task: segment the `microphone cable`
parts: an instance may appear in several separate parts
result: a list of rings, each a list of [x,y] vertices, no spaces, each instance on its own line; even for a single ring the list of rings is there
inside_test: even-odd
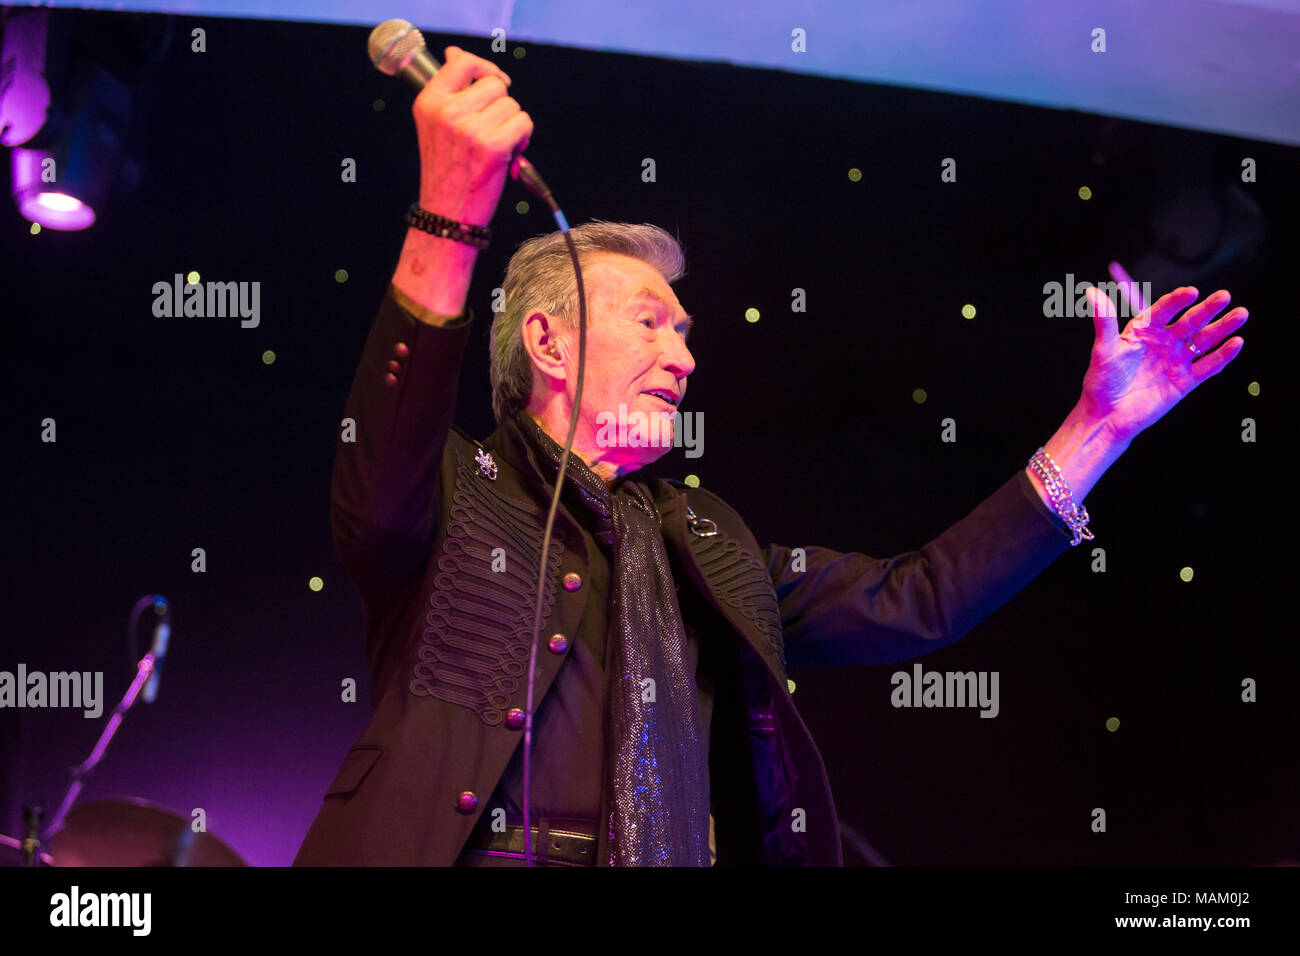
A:
[[[580,410],[584,382],[587,320],[585,292],[577,250],[570,235],[568,223],[547,187],[543,199],[547,202],[562,233],[571,257],[576,281],[579,310],[579,333],[578,368],[572,414],[559,466],[555,488],[548,514],[543,537],[534,612],[532,642],[529,657],[529,671],[525,711],[524,740],[523,817],[525,867],[532,867],[533,861],[530,820],[531,770],[531,755],[536,665],[541,629],[541,612],[547,574],[548,557],[555,519],[565,479]]]

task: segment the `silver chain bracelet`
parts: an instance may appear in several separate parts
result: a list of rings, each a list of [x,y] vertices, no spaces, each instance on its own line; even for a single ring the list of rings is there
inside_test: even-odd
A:
[[[1039,448],[1028,464],[1032,471],[1040,477],[1046,489],[1054,511],[1070,529],[1074,536],[1070,542],[1070,546],[1076,546],[1083,540],[1093,540],[1094,536],[1086,526],[1090,519],[1086,509],[1078,507],[1074,502],[1068,484],[1051,458],[1045,451],[1043,447]]]

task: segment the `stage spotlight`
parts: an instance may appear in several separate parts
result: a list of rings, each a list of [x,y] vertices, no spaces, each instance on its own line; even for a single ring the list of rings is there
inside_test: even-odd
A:
[[[13,151],[13,195],[22,215],[47,227],[66,230],[83,229],[94,223],[97,209],[102,207],[116,186],[125,192],[134,185],[124,141],[131,117],[133,94],[130,87],[98,64],[83,64],[77,73],[72,99],[65,111],[56,100],[53,120],[25,148]]]
[[[170,40],[170,21],[117,14],[49,17],[49,10],[13,12],[5,21],[5,57],[5,72],[0,89],[0,142],[13,147],[11,159],[13,198],[24,218],[56,230],[83,230],[96,222],[109,199],[131,192],[139,185],[142,168],[129,152],[139,82],[167,48]]]
[[[95,222],[94,208],[73,193],[64,190],[77,188],[63,183],[56,190],[51,183],[41,181],[41,169],[50,169],[53,158],[47,151],[16,149],[12,151],[12,174],[13,196],[21,214],[28,220],[56,230],[77,230],[86,228]]]

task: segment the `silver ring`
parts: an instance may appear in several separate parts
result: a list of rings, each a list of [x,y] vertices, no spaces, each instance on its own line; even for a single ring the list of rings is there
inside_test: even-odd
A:
[[[1195,356],[1201,356],[1203,353],[1189,340],[1185,340],[1185,343]]]

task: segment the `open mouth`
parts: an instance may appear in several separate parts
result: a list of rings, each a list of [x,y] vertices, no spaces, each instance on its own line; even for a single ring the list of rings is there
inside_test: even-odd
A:
[[[641,393],[657,399],[669,407],[675,409],[677,405],[677,397],[667,390],[658,389]]]

